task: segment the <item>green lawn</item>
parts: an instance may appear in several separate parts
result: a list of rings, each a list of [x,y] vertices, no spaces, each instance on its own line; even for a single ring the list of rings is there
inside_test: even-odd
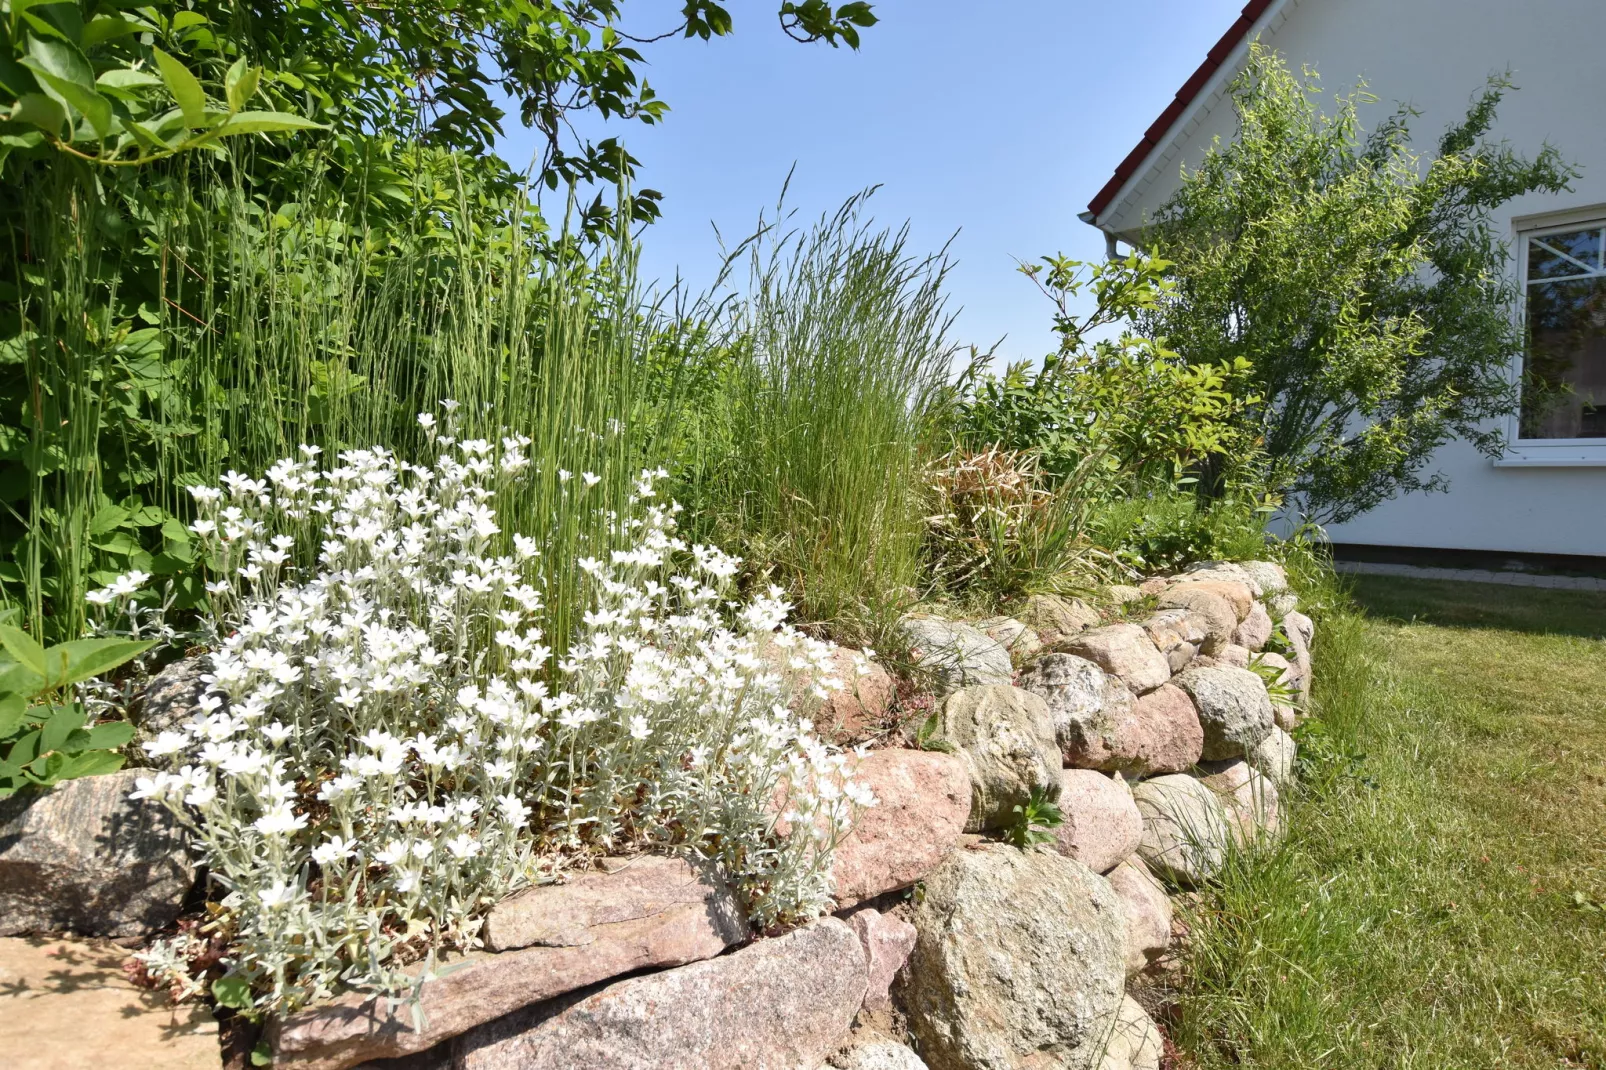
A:
[[[1321,724],[1303,740],[1310,784],[1292,804],[1287,840],[1253,865],[1235,866],[1220,888],[1207,894],[1196,917],[1190,975],[1171,1015],[1178,1044],[1199,1067],[1557,1070],[1568,1066],[1606,1070],[1606,640],[1606,595],[1361,576],[1352,591],[1361,613],[1330,613],[1316,648]]]

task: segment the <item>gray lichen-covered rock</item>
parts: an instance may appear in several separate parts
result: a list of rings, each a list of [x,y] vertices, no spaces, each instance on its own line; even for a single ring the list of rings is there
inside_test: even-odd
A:
[[[1299,680],[1299,694],[1302,702],[1308,702],[1313,678],[1313,669],[1308,636],[1313,633],[1313,625],[1309,620],[1296,613],[1290,613],[1284,620],[1283,625],[1284,631],[1294,652],[1294,667]],[[1309,627],[1301,626],[1302,622]]]
[[[1124,998],[1125,911],[1109,883],[1077,862],[1040,847],[1024,851],[993,843],[978,849],[956,852],[929,877],[914,919],[919,936],[899,990],[912,1033],[930,1070],[1089,1070],[1098,1064],[1103,1036]]]
[[[1287,614],[1298,609],[1299,601],[1298,596],[1293,591],[1286,591],[1270,596],[1265,602],[1274,620],[1281,621],[1285,619]]]
[[[173,730],[185,723],[195,714],[199,701],[207,686],[200,678],[212,671],[212,660],[209,654],[180,659],[169,664],[151,678],[134,712],[138,741],[142,743],[153,739],[163,731]]]
[[[1160,1070],[1163,1044],[1159,1030],[1149,1016],[1135,1000],[1128,995],[1123,1001],[1104,1044],[1104,1051],[1098,1070]]]
[[[1287,572],[1282,565],[1274,562],[1258,560],[1239,562],[1239,568],[1255,584],[1257,596],[1268,598],[1278,595],[1288,590]]]
[[[1122,900],[1126,911],[1127,958],[1126,962],[1128,978],[1134,976],[1164,954],[1170,944],[1173,909],[1169,896],[1140,857],[1134,856],[1124,861],[1105,877]]]
[[[1123,623],[1088,630],[1064,645],[1064,651],[1095,663],[1109,675],[1119,678],[1136,694],[1141,694],[1165,684],[1171,675],[1170,666],[1143,628],[1135,624]]]
[[[174,922],[196,877],[183,833],[165,807],[146,801],[129,799],[139,772],[130,770],[64,782],[41,794],[24,794],[0,802],[0,936],[63,931],[122,939],[140,939]]]
[[[1053,798],[1059,787],[1060,753],[1051,716],[1045,702],[1038,696],[1010,686],[968,687],[946,698],[939,713],[939,735],[965,761],[973,789],[968,826],[974,830],[1002,827],[1014,818],[1013,806],[1024,804],[1035,790]]]
[[[1201,618],[1183,608],[1162,609],[1139,624],[1166,659],[1172,672],[1180,672],[1198,654],[1208,632]],[[1223,618],[1231,612],[1223,603],[1221,613]]]
[[[1061,770],[1061,785],[1058,804],[1064,821],[1055,831],[1055,846],[1062,854],[1079,861],[1097,873],[1105,873],[1126,859],[1136,848],[1141,838],[1144,822],[1123,779],[1085,768]]]
[[[836,1070],[928,1070],[927,1064],[913,1051],[906,1046],[879,1035],[873,1035],[856,1040],[852,1046],[831,1058],[828,1065]]]
[[[1105,588],[1105,596],[1111,604],[1120,607],[1124,607],[1131,603],[1141,600],[1144,596],[1142,590],[1135,585],[1121,584],[1115,584]]]
[[[1259,651],[1271,637],[1274,625],[1270,616],[1263,604],[1257,601],[1252,606],[1249,614],[1236,630],[1235,637],[1236,644],[1252,651]]]
[[[1198,780],[1184,774],[1169,774],[1141,782],[1133,788],[1134,800],[1144,818],[1144,831],[1137,853],[1152,871],[1179,884],[1194,885],[1209,879],[1222,865],[1232,835],[1226,813],[1218,795]]]
[[[1099,614],[1085,603],[1078,600],[1050,594],[1031,595],[1013,615],[1037,633],[1045,645],[1052,647],[1099,623]]]
[[[1136,697],[1121,683],[1084,658],[1068,654],[1050,654],[1038,659],[1021,677],[1021,687],[1043,697],[1052,714],[1064,764],[1072,768],[1119,771],[1133,776],[1185,770],[1200,758],[1204,733],[1187,694],[1167,684]]]
[[[1224,807],[1233,836],[1240,845],[1254,843],[1267,836],[1276,836],[1280,830],[1280,809],[1277,789],[1271,779],[1256,770],[1241,758],[1228,761],[1200,763],[1199,780],[1218,795]]]
[[[1005,616],[998,616],[975,621],[974,626],[1007,650],[1014,664],[1022,664],[1029,661],[1043,649],[1043,643],[1035,631],[1017,619]]]
[[[1050,653],[1038,658],[1021,674],[1020,687],[1045,701],[1053,721],[1056,737],[1063,752],[1070,754],[1088,747],[1108,726],[1108,718],[1104,716],[1109,682],[1107,675],[1099,666],[1084,658],[1065,653]]]
[[[1232,643],[1236,636],[1239,619],[1230,602],[1219,592],[1197,583],[1179,583],[1168,588],[1159,596],[1158,605],[1161,610],[1185,610],[1201,634],[1198,644],[1201,653],[1211,654]]]
[[[1276,787],[1281,788],[1292,781],[1294,764],[1297,748],[1295,741],[1289,733],[1277,726],[1262,742],[1249,750],[1246,754],[1247,764],[1269,779]]]
[[[1289,639],[1293,640],[1295,632],[1303,641],[1303,645],[1307,654],[1313,650],[1314,644],[1314,622],[1307,616],[1297,611],[1285,614],[1283,621],[1285,629],[1289,634]]]
[[[1175,683],[1193,698],[1204,733],[1202,757],[1206,761],[1224,760],[1240,757],[1267,737],[1274,727],[1274,715],[1270,698],[1260,677],[1248,669],[1222,665],[1202,668],[1191,668],[1178,676]]]
[[[1238,584],[1244,588],[1250,597],[1258,597],[1263,593],[1260,582],[1255,573],[1241,563],[1220,561],[1202,561],[1185,567],[1178,580],[1186,582],[1221,582]],[[1247,613],[1247,604],[1239,613]]]
[[[671,1066],[708,1070],[791,1070],[817,1066],[842,1044],[861,1005],[867,983],[864,951],[849,926],[837,918],[825,918],[779,937],[759,941],[735,953],[677,968],[620,981],[567,1006],[558,1003],[531,1007],[470,1031],[452,1043],[452,1070],[659,1070]]]
[[[1013,668],[1008,650],[997,641],[971,625],[932,618],[906,617],[900,622],[916,663],[933,674],[940,691],[945,694],[965,687],[1009,684],[1013,678]]]

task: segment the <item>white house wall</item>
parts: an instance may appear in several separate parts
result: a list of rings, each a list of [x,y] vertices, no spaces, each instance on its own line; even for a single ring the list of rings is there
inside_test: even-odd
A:
[[[1422,112],[1411,126],[1422,151],[1430,151],[1443,129],[1462,115],[1488,75],[1509,70],[1520,91],[1507,94],[1495,134],[1529,156],[1550,142],[1583,171],[1571,194],[1525,196],[1504,206],[1500,220],[1512,237],[1535,216],[1598,206],[1606,213],[1606,0],[1282,0],[1261,17],[1260,38],[1294,65],[1309,64],[1318,71],[1328,92],[1349,88],[1359,76],[1381,100],[1362,115],[1381,120],[1402,100]],[[1441,449],[1432,464],[1452,481],[1449,493],[1404,496],[1329,532],[1335,542],[1566,554],[1606,554],[1606,465],[1499,467],[1463,443]],[[1213,135],[1231,138],[1232,113],[1219,90],[1241,62],[1242,47],[1097,221],[1106,230],[1130,235],[1175,190],[1181,163],[1195,164]]]

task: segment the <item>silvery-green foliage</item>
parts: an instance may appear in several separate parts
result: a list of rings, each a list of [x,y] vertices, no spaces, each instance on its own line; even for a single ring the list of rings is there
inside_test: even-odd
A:
[[[846,775],[847,757],[818,741],[792,708],[800,688],[826,694],[833,648],[790,629],[778,590],[742,603],[727,600],[738,561],[709,546],[688,546],[675,534],[676,505],[654,501],[655,472],[642,473],[629,515],[613,518],[625,549],[582,561],[589,609],[561,655],[540,630],[544,575],[534,540],[498,527],[496,487],[530,474],[521,439],[457,441],[448,403],[443,427],[421,416],[440,452],[432,467],[408,464],[382,448],[342,452],[335,467],[320,469],[316,449],[276,465],[261,480],[230,472],[220,488],[198,487],[196,534],[209,544],[223,576],[211,585],[219,641],[208,691],[192,721],[146,746],[165,769],[139,781],[139,795],[160,799],[192,824],[205,865],[224,886],[235,938],[230,967],[251,982],[258,1010],[283,1012],[349,984],[400,994],[408,985],[406,963],[471,943],[484,910],[516,887],[544,879],[581,854],[651,847],[691,850],[719,862],[759,925],[818,914],[828,902],[830,853],[869,794]],[[597,477],[561,473],[579,510]],[[297,547],[316,547],[316,568],[294,568]]]

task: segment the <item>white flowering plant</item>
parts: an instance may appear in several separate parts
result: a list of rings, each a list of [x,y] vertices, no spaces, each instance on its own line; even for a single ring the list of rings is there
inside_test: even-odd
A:
[[[849,757],[812,737],[797,700],[843,685],[826,675],[834,650],[785,624],[789,608],[776,589],[745,602],[731,600],[737,560],[676,536],[677,506],[656,501],[656,472],[643,472],[627,508],[609,516],[616,549],[582,560],[584,623],[561,644],[541,631],[548,579],[536,541],[498,526],[496,494],[531,473],[522,438],[458,440],[451,405],[442,420],[420,419],[438,453],[432,466],[407,463],[382,448],[346,451],[327,469],[312,447],[258,479],[230,472],[219,487],[193,488],[200,515],[192,527],[212,556],[216,649],[199,708],[189,722],[145,745],[161,768],[138,781],[137,795],[160,800],[191,825],[209,874],[228,891],[222,902],[233,937],[229,975],[256,1013],[283,1013],[347,986],[404,995],[443,949],[472,946],[481,916],[498,899],[592,854],[646,849],[691,851],[718,862],[760,927],[816,915],[828,904],[830,854],[870,795],[850,778]],[[596,477],[574,481],[576,509]]]

